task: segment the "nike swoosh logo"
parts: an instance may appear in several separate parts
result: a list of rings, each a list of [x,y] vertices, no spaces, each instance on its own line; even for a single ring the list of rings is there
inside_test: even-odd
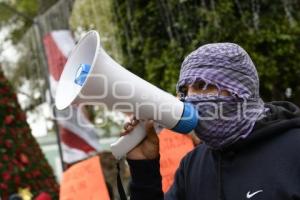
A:
[[[249,191],[248,191],[246,196],[248,200],[249,199],[252,198],[254,196],[259,193],[263,192],[263,190],[259,190],[257,191],[252,193]]]

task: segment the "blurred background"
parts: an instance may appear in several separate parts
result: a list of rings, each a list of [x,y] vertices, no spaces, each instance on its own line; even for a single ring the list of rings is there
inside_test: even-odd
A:
[[[99,31],[103,47],[117,62],[142,78],[175,95],[175,87],[178,77],[181,63],[187,54],[201,45],[214,42],[234,42],[242,46],[251,56],[257,68],[261,82],[260,89],[261,95],[265,101],[288,100],[300,105],[300,0],[250,0],[246,1],[236,0],[160,0],[147,1],[131,0],[0,0],[0,62],[1,68],[16,94],[17,98],[22,110],[26,113],[26,121],[29,125],[32,133],[37,140],[56,176],[60,180],[62,168],[98,152],[109,151],[109,144],[117,138],[125,119],[122,114],[107,112],[97,107],[88,107],[83,111],[78,111],[74,107],[73,112],[82,112],[85,119],[91,122],[90,133],[84,137],[84,131],[72,126],[72,123],[62,123],[53,120],[53,101],[51,94],[60,73],[58,72],[75,43],[89,30],[93,29]],[[57,134],[61,135],[64,163],[61,162],[57,138]],[[66,113],[58,113],[60,117]]]

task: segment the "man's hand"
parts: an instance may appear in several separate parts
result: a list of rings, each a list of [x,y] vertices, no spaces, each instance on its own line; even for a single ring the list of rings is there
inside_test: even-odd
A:
[[[159,155],[159,140],[153,125],[153,120],[149,120],[145,122],[145,129],[147,134],[143,141],[129,152],[127,155],[127,158],[133,160],[142,160],[147,159],[145,160],[153,159],[157,158]],[[124,125],[124,131],[119,135],[123,136],[131,133],[131,132],[134,128],[139,122],[134,116],[130,121]]]

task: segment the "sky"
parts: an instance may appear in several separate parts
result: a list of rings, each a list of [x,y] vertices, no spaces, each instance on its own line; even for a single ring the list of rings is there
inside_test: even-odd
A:
[[[10,40],[6,40],[10,32],[10,27],[2,27],[0,30],[0,62],[7,62],[16,63],[20,56],[20,54],[13,45],[11,41]]]
[[[33,110],[28,112],[26,112],[27,117],[27,121],[30,126],[32,133],[35,137],[39,137],[46,136],[47,134],[47,127],[52,128],[48,126],[52,126],[51,121],[46,119],[51,119],[51,113],[49,105],[46,102],[38,106]],[[22,94],[23,93],[30,93],[31,88],[30,85],[30,81],[25,80],[22,85],[18,90],[23,92],[19,93],[17,93],[18,100],[20,104],[22,109],[26,108],[30,103],[30,99],[26,95]]]

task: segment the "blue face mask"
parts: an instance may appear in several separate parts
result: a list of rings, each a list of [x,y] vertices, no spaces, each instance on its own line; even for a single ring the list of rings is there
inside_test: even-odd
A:
[[[255,123],[261,115],[264,109],[263,104],[255,102],[248,101],[244,101],[238,98],[230,96],[217,96],[201,94],[202,95],[194,95],[185,97],[185,101],[190,103],[194,105],[197,109],[199,113],[199,121],[197,126],[194,130],[198,137],[208,145],[214,149],[219,149],[231,144],[238,140],[242,138],[246,138],[251,132],[253,128]]]

